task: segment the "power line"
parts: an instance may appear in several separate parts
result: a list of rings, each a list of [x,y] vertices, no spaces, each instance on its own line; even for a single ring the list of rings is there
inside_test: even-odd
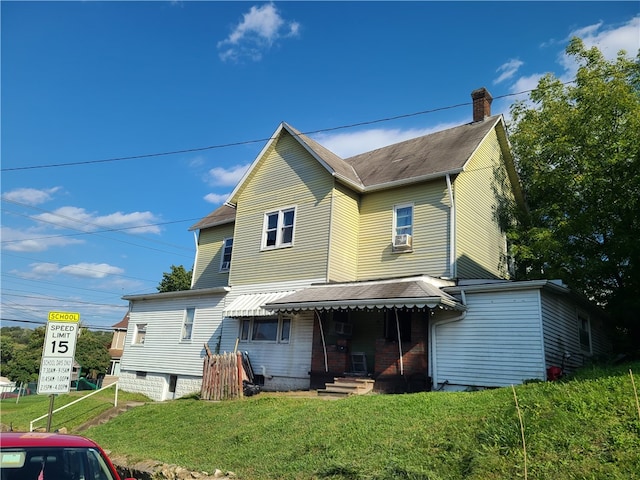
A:
[[[273,140],[273,137],[220,144],[178,150],[144,154],[74,162],[15,167],[4,168],[0,169],[1,172],[63,167],[135,160],[172,155],[198,152],[266,142]],[[393,121],[462,107],[472,105],[471,101],[458,104],[410,113],[387,117],[368,121],[364,121],[345,125],[314,130],[301,133],[303,135],[308,135],[358,127]],[[522,95],[530,92],[533,90],[526,90],[521,92],[497,96],[493,97],[493,100]],[[564,83],[572,83],[573,81]]]
[[[0,321],[5,322],[19,323],[36,324],[42,326],[46,325],[47,321],[24,320],[4,318],[0,318]],[[97,326],[98,325],[81,324],[81,328],[86,328],[94,330],[111,331],[115,330],[111,327]]]

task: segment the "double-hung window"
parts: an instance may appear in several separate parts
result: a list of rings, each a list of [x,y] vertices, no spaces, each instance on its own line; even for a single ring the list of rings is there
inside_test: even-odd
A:
[[[393,247],[395,251],[410,251],[412,247],[413,219],[413,212],[414,208],[412,204],[403,204],[394,206],[393,219]]]
[[[263,248],[269,249],[289,246],[293,245],[295,214],[295,207],[269,212],[265,214],[264,223]]]
[[[191,308],[186,308],[185,313],[181,337],[181,341],[186,341],[191,340],[195,316],[195,308],[189,307]]]
[[[223,272],[229,271],[230,267],[232,250],[233,244],[233,238],[226,238],[223,242],[220,271]]]
[[[252,342],[267,342],[288,343],[290,339],[291,327],[291,319],[287,317],[254,317],[242,319],[240,326],[240,340]]]

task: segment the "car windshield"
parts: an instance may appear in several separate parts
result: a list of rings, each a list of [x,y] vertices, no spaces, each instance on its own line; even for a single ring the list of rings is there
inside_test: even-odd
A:
[[[1,480],[115,480],[99,451],[93,448],[39,447],[21,447],[19,448],[3,448],[0,453],[0,467]]]

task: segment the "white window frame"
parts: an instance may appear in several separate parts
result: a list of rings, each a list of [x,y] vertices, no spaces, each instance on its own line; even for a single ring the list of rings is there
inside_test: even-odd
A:
[[[181,332],[181,337],[180,341],[185,342],[190,342],[193,337],[193,329],[195,324],[196,308],[194,307],[186,307],[184,313],[183,322]]]
[[[148,323],[144,322],[139,323],[134,323],[134,330],[132,340],[132,345],[136,345],[140,346],[144,345],[148,327]]]
[[[281,315],[277,317],[261,317],[246,317],[240,318],[239,327],[239,338],[241,343],[252,343],[263,344],[267,343],[278,344],[287,344],[291,342],[291,338],[293,326],[292,316],[283,316]],[[278,322],[275,339],[269,339],[265,340],[253,338],[254,332],[254,325],[256,321],[263,321],[266,320],[276,321]],[[284,327],[288,324],[288,329]],[[286,338],[284,337],[286,332]]]
[[[403,204],[394,205],[393,216],[393,236],[405,234],[413,235],[414,214],[415,210],[413,203],[405,203]],[[398,210],[402,209],[404,208],[411,208],[411,223],[407,226],[398,226]]]
[[[230,270],[232,250],[233,248],[233,237],[229,237],[224,239],[222,243],[222,248],[220,266],[220,272],[227,272]],[[224,259],[228,256],[228,260]],[[226,253],[228,248],[228,254]]]
[[[265,212],[263,223],[262,250],[268,250],[289,247],[293,246],[295,237],[295,226],[297,214],[297,206],[292,206],[276,210]],[[291,225],[284,225],[285,214],[289,212],[293,212],[293,221]],[[284,241],[284,233],[287,228],[291,228],[291,239],[288,243]],[[269,229],[269,217],[276,215],[277,219],[275,227]],[[267,245],[270,232],[275,232],[275,241],[273,245]]]
[[[578,310],[576,314],[577,325],[578,329],[578,340],[581,351],[590,354],[592,353],[593,344],[592,339],[591,325],[590,316],[586,313],[582,311]],[[588,349],[583,343],[583,335],[586,335],[586,339],[588,340]]]
[[[412,203],[404,203],[395,205],[394,204],[393,211],[392,239],[391,240],[393,253],[403,253],[412,252],[413,232],[415,209],[415,205]],[[405,208],[411,208],[410,217],[410,223],[407,225],[398,226],[398,211]],[[396,236],[403,235],[405,234],[411,236],[411,242],[409,247],[396,247]]]

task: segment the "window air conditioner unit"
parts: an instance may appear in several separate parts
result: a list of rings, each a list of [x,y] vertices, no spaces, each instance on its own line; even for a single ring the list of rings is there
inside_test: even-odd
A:
[[[393,243],[394,248],[399,249],[410,249],[412,246],[412,236],[409,234],[399,234],[401,235],[396,235],[394,238],[394,245]]]
[[[347,323],[343,322],[335,322],[334,329],[335,333],[339,335],[347,336],[351,336],[352,334],[352,324]]]

